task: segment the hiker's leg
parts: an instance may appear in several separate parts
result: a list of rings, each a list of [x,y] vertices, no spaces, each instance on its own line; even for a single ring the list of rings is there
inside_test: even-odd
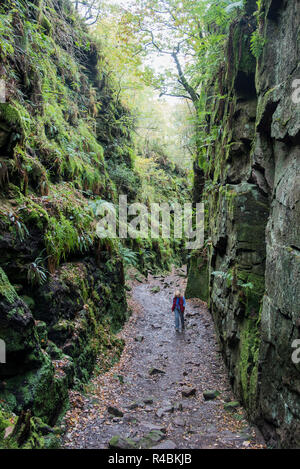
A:
[[[175,310],[175,326],[176,330],[179,330],[179,312],[176,308]]]
[[[182,330],[184,330],[185,326],[184,325],[184,313],[180,312],[181,326]]]

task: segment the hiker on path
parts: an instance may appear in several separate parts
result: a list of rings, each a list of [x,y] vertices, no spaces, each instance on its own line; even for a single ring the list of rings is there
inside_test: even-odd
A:
[[[183,333],[184,329],[184,313],[186,302],[184,296],[182,296],[179,290],[177,290],[173,299],[172,311],[175,312],[175,326],[176,332],[179,332],[179,323],[181,323],[181,330]]]

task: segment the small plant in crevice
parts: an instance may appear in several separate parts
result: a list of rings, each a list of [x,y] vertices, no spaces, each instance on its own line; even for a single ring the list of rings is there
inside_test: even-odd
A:
[[[128,248],[121,245],[120,246],[119,248],[120,254],[124,263],[125,267],[133,267],[138,268],[138,258],[137,253]]]
[[[48,272],[43,265],[45,261],[45,259],[41,257],[37,257],[32,263],[28,264],[27,277],[28,282],[32,285],[44,285],[47,280],[47,276]]]
[[[80,250],[81,253],[88,251],[88,250],[93,244],[93,240],[92,236],[88,233],[83,233],[78,236],[78,246]]]
[[[263,51],[264,45],[265,47],[266,42],[265,38],[262,36],[261,35],[258,30],[257,30],[253,32],[251,37],[250,48],[252,53],[256,59],[259,59]]]
[[[17,214],[11,211],[9,212],[3,212],[4,216],[8,218],[10,225],[11,223],[12,230],[15,234],[17,238],[18,237],[19,241],[24,242],[25,239],[28,234],[29,236],[29,232],[26,226]]]
[[[222,278],[225,280],[227,280],[229,285],[232,285],[234,280],[234,278],[233,274],[229,272],[218,271],[214,271],[213,270],[212,275],[218,278]],[[237,281],[237,285],[245,289],[245,290],[249,289],[253,289],[254,286],[252,282],[243,283],[239,278]]]

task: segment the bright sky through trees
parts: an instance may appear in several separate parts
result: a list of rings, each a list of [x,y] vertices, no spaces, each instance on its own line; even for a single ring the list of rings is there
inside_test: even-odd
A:
[[[144,58],[144,63],[154,69],[155,73],[162,73],[162,71],[169,69],[175,70],[174,62],[170,56],[163,54],[159,54],[157,52],[150,54]],[[134,10],[134,6],[135,2],[134,0],[110,0],[110,4],[119,6],[128,10]],[[174,97],[164,96],[163,100],[167,103],[165,104],[172,108],[177,105],[179,101],[181,102],[183,98],[178,98]],[[159,97],[160,91],[157,92],[157,97]],[[161,97],[158,99],[163,99]]]
[[[187,168],[191,168],[192,149],[188,142],[187,135],[191,134],[191,124],[188,120],[191,116],[191,107],[181,98],[172,97],[161,95],[161,88],[143,84],[143,78],[140,74],[147,73],[147,69],[152,70],[153,75],[165,74],[168,69],[175,73],[175,63],[169,55],[161,54],[156,51],[147,51],[147,54],[139,53],[135,56],[137,61],[133,61],[128,54],[127,44],[136,39],[132,36],[130,20],[126,21],[125,34],[124,45],[120,44],[118,36],[120,31],[118,24],[122,23],[122,8],[127,12],[135,12],[135,0],[110,0],[109,7],[117,6],[121,7],[118,13],[112,11],[112,25],[107,20],[108,15],[103,15],[106,19],[100,17],[98,26],[93,26],[96,35],[100,34],[100,39],[104,31],[105,37],[116,35],[114,38],[110,37],[108,47],[110,52],[111,64],[115,75],[119,81],[119,87],[122,88],[121,95],[136,113],[137,117],[137,139],[141,138],[147,141],[152,141],[160,145],[172,160]],[[138,47],[134,42],[133,47]]]

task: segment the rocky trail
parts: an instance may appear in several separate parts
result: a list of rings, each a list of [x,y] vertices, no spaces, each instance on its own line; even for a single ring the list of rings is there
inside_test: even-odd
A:
[[[71,408],[67,414],[64,423],[66,427],[63,448],[159,448],[163,449],[228,448],[264,448],[264,443],[257,429],[247,422],[243,409],[236,401],[231,391],[226,372],[218,347],[211,317],[205,304],[198,299],[188,300],[185,314],[186,320],[186,328],[184,333],[176,333],[171,305],[174,289],[179,286],[183,291],[185,280],[185,269],[176,269],[167,277],[149,276],[146,283],[134,282],[128,301],[133,313],[120,335],[126,343],[121,359],[108,372],[93,379],[88,392],[85,396],[71,390]]]

